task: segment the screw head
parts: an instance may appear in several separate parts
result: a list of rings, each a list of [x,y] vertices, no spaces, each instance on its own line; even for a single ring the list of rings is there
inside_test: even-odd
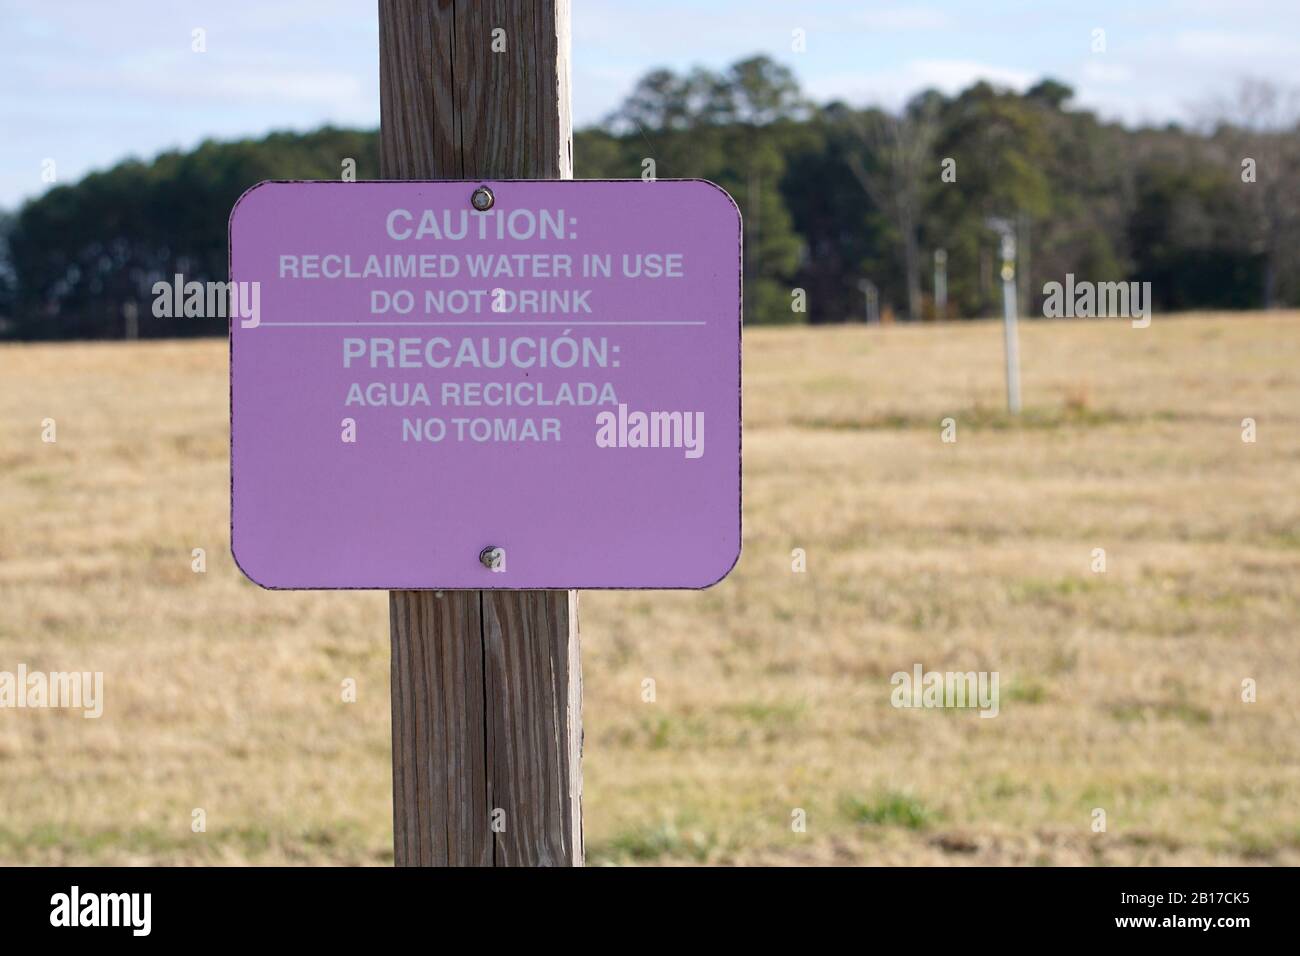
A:
[[[485,186],[480,186],[473,191],[471,198],[471,203],[474,208],[479,211],[485,211],[491,208],[494,204],[495,198],[491,189]]]
[[[490,570],[494,570],[501,566],[504,559],[504,549],[496,546],[487,546],[480,553],[479,560],[482,565]]]

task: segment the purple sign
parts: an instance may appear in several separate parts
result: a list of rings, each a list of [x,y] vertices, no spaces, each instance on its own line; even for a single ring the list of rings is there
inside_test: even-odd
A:
[[[728,193],[707,181],[343,182],[263,182],[241,196],[230,218],[232,550],[243,572],[259,585],[277,588],[697,588],[716,583],[733,567],[740,551],[740,217]]]

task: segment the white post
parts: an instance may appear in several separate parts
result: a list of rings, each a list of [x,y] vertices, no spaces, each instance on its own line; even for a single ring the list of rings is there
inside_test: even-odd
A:
[[[1001,245],[1002,262],[1001,275],[1003,282],[1004,304],[1004,335],[1006,374],[1007,404],[1009,413],[1015,415],[1020,414],[1021,400],[1019,374],[1017,314],[1015,275],[1016,241],[1014,233],[1008,230],[1002,232]]]
[[[124,335],[127,340],[136,340],[139,336],[138,313],[138,307],[135,301],[131,300],[127,300],[123,303],[122,311],[125,324]]]
[[[878,305],[878,291],[876,285],[869,279],[859,280],[858,287],[864,293],[865,317],[866,324],[875,324],[879,322]]]

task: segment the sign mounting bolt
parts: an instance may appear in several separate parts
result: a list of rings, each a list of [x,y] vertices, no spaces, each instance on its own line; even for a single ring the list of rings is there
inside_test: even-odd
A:
[[[474,208],[479,211],[486,211],[494,205],[495,197],[491,189],[485,186],[480,186],[473,191],[471,198],[471,203]]]
[[[496,546],[487,546],[479,553],[479,560],[482,565],[490,570],[495,570],[501,566],[504,558],[504,550]]]

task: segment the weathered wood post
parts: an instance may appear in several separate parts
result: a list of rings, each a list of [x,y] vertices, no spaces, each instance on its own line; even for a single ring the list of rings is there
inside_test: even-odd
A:
[[[390,591],[395,864],[400,865],[580,865],[583,861],[581,806],[581,688],[576,591]],[[569,0],[379,0],[382,179],[566,179],[572,177],[569,75]]]

